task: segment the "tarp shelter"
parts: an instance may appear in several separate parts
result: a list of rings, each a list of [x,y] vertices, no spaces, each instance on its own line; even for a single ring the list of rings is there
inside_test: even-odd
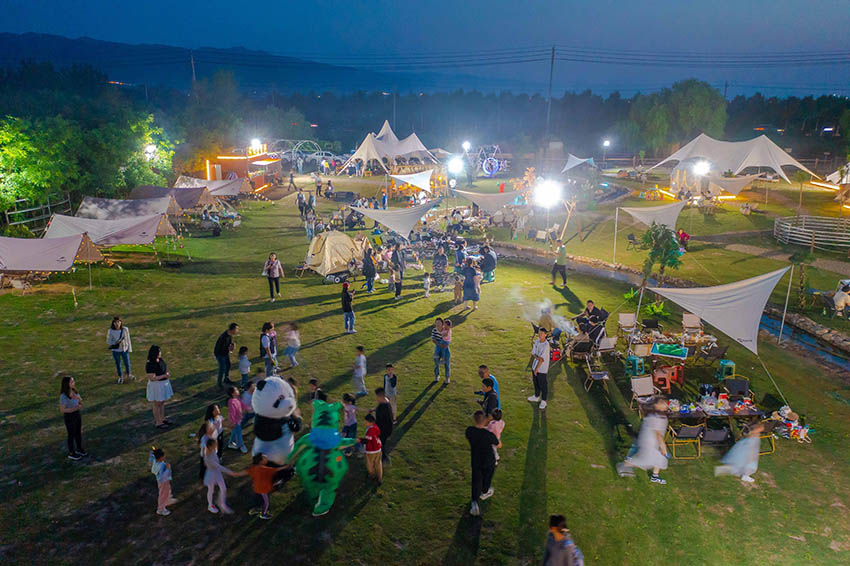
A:
[[[783,170],[782,166],[793,166],[807,172],[816,177],[817,176],[806,168],[764,135],[746,141],[736,142],[721,141],[712,138],[703,133],[667,158],[650,168],[651,169],[676,161],[680,162],[689,159],[702,159],[708,161],[714,170],[722,172],[729,171],[736,175],[745,169],[751,167],[757,167],[770,169],[787,181],[791,182]]]
[[[87,234],[77,234],[60,238],[42,239],[14,238],[0,237],[0,273],[64,272],[69,271],[73,266],[74,262],[91,263],[102,261],[104,258]]]
[[[307,255],[307,267],[323,276],[334,273],[338,273],[347,270],[351,259],[362,260],[365,250],[370,247],[369,239],[356,240],[339,231],[330,231],[321,233],[313,238],[310,244]]]
[[[430,193],[431,191],[431,185],[430,180],[434,171],[430,168],[429,170],[411,174],[397,175],[389,175],[394,179],[398,180],[402,183],[412,185]]]
[[[429,202],[405,209],[387,210],[353,207],[352,209],[382,224],[393,231],[406,240],[407,240],[411,231],[424,215],[432,208],[440,204],[440,200],[429,201]]]
[[[844,166],[840,168],[826,177],[826,181],[837,185],[846,184],[850,184],[850,162]]]
[[[712,195],[716,195],[723,191],[737,196],[741,192],[747,187],[752,184],[755,179],[760,177],[760,174],[751,175],[736,177],[726,177],[712,176],[708,177],[708,187],[709,191]]]
[[[179,207],[184,210],[215,205],[216,203],[215,199],[206,187],[194,187],[172,188],[156,186],[140,186],[132,189],[129,195],[130,199],[140,199],[157,198],[167,196],[172,196],[176,200]]]
[[[619,211],[622,210],[628,213],[638,221],[649,226],[654,222],[659,225],[665,225],[671,229],[675,230],[677,218],[686,204],[686,201],[678,201],[673,203],[659,206],[647,207],[618,207],[615,212],[615,225],[613,245],[613,263],[616,263],[616,249],[618,229]]]
[[[456,190],[452,191],[458,196],[469,200],[477,205],[486,212],[493,214],[502,208],[514,202],[517,197],[521,195],[524,191],[516,191],[501,193],[479,193]]]
[[[175,180],[174,188],[195,188],[206,187],[210,193],[215,197],[219,197],[236,196],[242,193],[252,193],[250,185],[246,179],[239,178],[230,180],[208,180],[182,175]]]
[[[582,164],[587,163],[592,166],[596,166],[592,157],[588,158],[580,158],[568,153],[568,159],[564,167],[560,173],[564,173]]]
[[[786,267],[766,274],[732,283],[710,287],[694,288],[648,288],[652,291],[674,302],[688,311],[696,315],[757,355],[757,340],[760,322],[766,304],[774,288],[790,267]]]
[[[177,216],[182,212],[174,197],[167,195],[162,197],[145,199],[129,200],[97,198],[88,196],[84,197],[75,215],[80,218],[88,218],[104,220],[111,220],[130,217],[147,216],[157,214],[166,214],[170,216]]]
[[[177,233],[164,214],[109,220],[103,220],[73,217],[54,213],[45,232],[44,238],[53,239],[86,233],[95,245],[103,247],[109,247],[117,245],[148,245],[154,242],[157,236],[173,236]]]

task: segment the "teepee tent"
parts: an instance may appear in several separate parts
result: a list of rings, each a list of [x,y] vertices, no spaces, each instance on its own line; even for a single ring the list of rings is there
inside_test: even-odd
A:
[[[103,247],[109,247],[117,245],[148,245],[154,242],[157,236],[173,236],[177,233],[164,214],[109,220],[88,219],[58,214],[53,214],[43,238],[53,239],[86,233],[95,245]]]
[[[406,240],[407,240],[411,231],[423,216],[432,208],[440,204],[440,200],[435,200],[409,208],[392,210],[382,210],[356,207],[352,207],[352,209],[382,224],[393,231]]]
[[[170,216],[178,216],[182,211],[173,196],[168,195],[156,198],[130,200],[98,198],[88,196],[84,197],[75,215],[80,218],[87,218],[105,220],[111,220],[130,217],[147,216],[155,214],[166,214]]]
[[[568,159],[564,167],[560,173],[564,173],[584,163],[587,163],[592,166],[596,166],[592,157],[586,158],[580,158],[575,156],[571,154],[568,154]]]
[[[791,267],[787,267],[766,274],[733,283],[704,288],[648,288],[652,291],[674,302],[688,311],[698,316],[758,356],[757,340],[759,327],[763,311],[771,293],[778,282]]]
[[[0,273],[65,272],[71,270],[75,261],[86,263],[100,262],[104,259],[87,234],[83,233],[54,239],[37,239],[0,237]]]
[[[366,249],[371,246],[367,238],[356,240],[339,231],[330,231],[321,233],[313,238],[310,244],[307,255],[307,267],[323,276],[334,273],[338,273],[347,270],[351,260],[361,260]]]
[[[408,184],[419,188],[430,193],[432,189],[430,181],[433,173],[432,169],[429,170],[411,174],[397,175],[390,175],[392,178],[397,180],[404,184]]]
[[[649,207],[618,207],[615,211],[615,225],[613,247],[613,263],[616,263],[616,248],[618,228],[619,211],[622,210],[628,213],[638,221],[649,226],[654,222],[659,225],[665,225],[675,230],[677,218],[686,204],[684,201],[678,201],[673,203],[665,205]]]
[[[521,195],[524,191],[516,191],[501,193],[479,193],[463,191],[455,189],[452,191],[458,196],[469,200],[477,205],[483,210],[491,214],[493,214],[502,208],[514,202],[517,197]]]
[[[730,142],[713,139],[705,134],[701,134],[667,158],[650,168],[651,169],[676,161],[680,162],[689,159],[703,159],[709,162],[713,169],[723,172],[731,170],[736,175],[746,168],[757,167],[770,169],[790,183],[789,179],[783,170],[782,166],[793,166],[818,177],[780,148],[766,136],[762,135],[750,140],[738,142]]]

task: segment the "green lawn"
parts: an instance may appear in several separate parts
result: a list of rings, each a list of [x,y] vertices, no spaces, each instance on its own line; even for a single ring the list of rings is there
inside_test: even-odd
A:
[[[128,263],[123,271],[94,267],[94,291],[87,291],[87,271],[57,277],[28,296],[2,295],[4,357],[0,372],[7,393],[0,398],[0,496],[5,512],[0,517],[0,562],[12,564],[145,563],[171,564],[225,562],[323,564],[537,564],[550,513],[564,513],[589,564],[751,564],[764,562],[846,564],[850,555],[850,492],[846,467],[850,387],[794,354],[762,340],[762,354],[793,407],[817,430],[812,446],[779,439],[777,453],[762,459],[755,486],[744,487],[735,479],[712,477],[717,454],[709,449],[701,460],[672,462],[665,487],[651,485],[646,477],[619,479],[612,467],[627,451],[638,418],[624,407],[629,389],[616,363],[610,398],[597,389],[584,393],[582,370],[560,363],[550,373],[552,399],[544,414],[528,407],[529,312],[543,299],[553,300],[561,313],[576,313],[588,297],[611,309],[622,302],[624,286],[573,275],[568,292],[550,288],[545,270],[502,262],[496,283],[485,286],[480,310],[468,314],[453,308],[447,292],[424,300],[415,274],[402,302],[395,303],[385,291],[356,297],[358,335],[342,336],[337,287],[322,285],[316,276],[294,279],[291,267],[305,254],[306,242],[290,199],[279,203],[249,203],[242,228],[217,238],[191,237],[184,242],[194,260],[177,269],[162,269],[148,263]],[[264,522],[248,516],[250,489],[245,480],[229,480],[229,500],[237,514],[217,517],[205,512],[204,493],[197,480],[197,432],[206,404],[224,401],[215,384],[212,341],[231,320],[242,324],[238,343],[255,350],[259,328],[265,320],[298,320],[302,330],[301,366],[292,372],[304,389],[308,378],[317,377],[335,400],[348,390],[355,345],[365,345],[369,361],[368,387],[378,386],[382,365],[393,361],[400,377],[399,424],[393,438],[393,461],[380,488],[369,487],[361,460],[354,459],[331,514],[315,520],[296,480],[272,497],[274,520]],[[475,408],[476,367],[483,361],[499,376],[506,424],[501,461],[494,482],[496,495],[485,503],[480,521],[468,516],[468,452],[462,432]],[[162,345],[176,391],[167,411],[179,424],[165,433],[154,429],[142,381],[116,386],[104,335],[112,315],[120,313],[133,333],[135,375],[142,375],[143,353],[152,342]],[[64,429],[56,402],[61,372],[73,373],[85,402],[83,434],[93,458],[82,464],[64,459]],[[430,320],[449,314],[455,323],[452,385],[431,383]],[[174,490],[180,501],[167,519],[155,515],[155,482],[145,462],[152,444],[163,446],[174,469]],[[280,302],[267,303],[266,282],[259,274],[266,254],[277,250],[288,270]],[[750,376],[759,397],[777,395],[752,356],[737,346],[729,350],[740,371]],[[224,464],[240,470],[249,458],[227,450]],[[690,388],[709,377],[696,370],[687,374]],[[75,310],[68,288],[76,287],[79,305]],[[309,421],[310,410],[302,395],[301,407]],[[768,265],[747,264],[754,274]]]

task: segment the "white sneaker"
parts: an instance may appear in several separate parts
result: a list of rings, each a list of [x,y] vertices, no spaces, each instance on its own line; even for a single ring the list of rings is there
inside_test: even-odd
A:
[[[272,297],[270,300],[271,303],[274,303],[275,301],[274,297],[273,299]]]
[[[228,447],[229,449],[238,450],[239,448],[234,442],[230,442],[228,445]]]
[[[493,496],[495,490],[491,487],[487,492],[481,494],[480,497],[481,500],[485,500]]]
[[[754,478],[748,475],[745,475],[741,477],[741,481],[747,483],[751,483],[755,482]]]
[[[447,377],[445,380],[445,384],[449,384],[451,382],[450,378]]]
[[[213,505],[209,505],[211,506],[208,506],[208,511],[214,514],[220,513],[219,512],[218,508]]]
[[[547,405],[547,402],[544,400],[542,400],[539,405],[539,409],[545,409]]]
[[[480,516],[480,510],[479,506],[477,502],[473,501],[471,505],[470,511],[470,515],[475,516]]]
[[[167,516],[171,514],[171,513],[172,512],[167,509],[163,509],[161,510],[157,510],[156,514],[163,516]]]
[[[540,397],[532,395],[526,399],[530,402],[538,402],[540,401]]]

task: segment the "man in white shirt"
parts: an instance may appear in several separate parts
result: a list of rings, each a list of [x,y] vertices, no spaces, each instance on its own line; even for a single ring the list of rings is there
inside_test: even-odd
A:
[[[836,311],[839,316],[845,314],[850,306],[850,286],[845,285],[838,291],[834,295],[833,299]]]
[[[547,405],[546,401],[548,390],[547,376],[550,360],[550,347],[547,337],[548,329],[540,327],[538,331],[538,339],[534,344],[532,348],[532,373],[534,388],[534,395],[527,398],[529,402],[539,402],[539,409],[545,409]]]

